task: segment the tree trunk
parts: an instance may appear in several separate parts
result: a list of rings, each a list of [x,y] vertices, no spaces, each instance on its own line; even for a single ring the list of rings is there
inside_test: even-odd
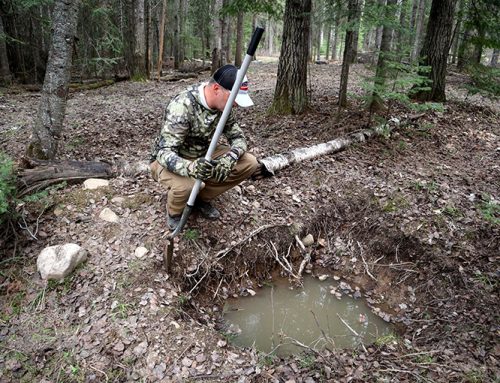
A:
[[[212,43],[212,60],[211,73],[213,74],[217,69],[223,65],[222,54],[222,24],[220,16],[220,12],[222,5],[222,0],[213,0],[213,29],[214,31]]]
[[[9,85],[11,82],[11,75],[7,53],[7,49],[6,45],[4,28],[1,13],[0,16],[0,84],[5,85]]]
[[[45,78],[39,107],[38,116],[33,128],[33,140],[27,147],[27,156],[43,159],[53,159],[57,153],[58,143],[62,135],[69,81],[70,79],[73,45],[74,37],[77,25],[77,14],[80,1],[76,0],[56,0],[53,16],[53,34]]]
[[[181,6],[180,4],[182,0],[175,0],[175,4],[173,32],[173,44],[172,44],[174,63],[174,69],[178,70],[180,67],[180,44],[181,46],[180,37],[180,20]]]
[[[309,43],[311,12],[311,0],[286,0],[283,27],[283,37],[277,77],[277,82],[271,112],[279,114],[299,114],[304,112],[308,106],[307,91],[307,72],[309,48]]]
[[[459,46],[457,57],[457,70],[461,70],[465,67],[467,60],[468,52],[467,54],[468,49],[468,45],[470,36],[470,29],[467,25],[466,28],[463,34],[462,40]]]
[[[359,24],[358,24],[353,33],[352,49],[351,60],[350,64],[353,64],[357,62],[358,49],[359,33]]]
[[[386,61],[387,55],[391,50],[391,43],[392,29],[387,21],[395,19],[395,7],[397,3],[397,0],[388,0],[385,9],[385,13],[382,37],[376,71],[374,85],[374,89],[371,102],[369,107],[371,112],[375,112],[383,108],[383,101],[380,95],[384,88],[386,77],[387,65]]]
[[[273,32],[273,28],[271,16],[268,16],[267,22],[266,33],[267,40],[268,56],[272,56],[274,52],[274,46],[273,41],[274,37]]]
[[[408,0],[401,0],[399,11],[399,27],[396,32],[395,37],[396,43],[396,47],[398,54],[399,60],[401,60],[402,53],[401,53],[407,41],[407,33],[405,33],[407,16],[406,11],[406,5]]]
[[[132,71],[133,76],[137,79],[142,79],[147,77],[146,66],[146,47],[145,28],[144,13],[145,13],[144,4],[145,0],[135,0],[134,13],[135,36],[134,45],[134,65]]]
[[[500,51],[500,49],[494,49],[489,66],[495,68],[498,66],[498,58]]]
[[[332,60],[337,60],[338,41],[339,31],[341,5],[340,1],[336,1],[335,14],[334,36],[332,48]]]
[[[231,16],[227,14],[223,17],[223,28],[222,45],[222,49],[224,53],[224,64],[229,63],[231,63]],[[228,0],[224,0],[224,5],[228,5]]]
[[[167,0],[163,0],[163,1],[160,24],[159,36],[158,53],[158,62],[157,67],[158,75],[158,79],[162,76],[163,56],[164,41],[165,29],[165,22],[166,14]]]
[[[358,20],[359,14],[359,0],[349,0],[348,7],[348,24],[349,26],[346,32],[344,47],[343,61],[342,66],[340,84],[339,98],[338,105],[341,107],[347,107],[347,86],[349,74],[349,68],[352,61],[353,49],[352,51],[354,35],[354,30],[355,26],[353,24]]]
[[[457,20],[455,25],[453,38],[451,52],[452,50],[452,55],[451,64],[455,64],[457,60],[459,43],[460,39],[462,24],[464,4],[466,2],[463,0],[458,0],[459,2],[459,9],[457,15]]]
[[[431,67],[430,73],[425,74],[432,82],[430,91],[426,90],[420,90],[415,93],[413,97],[422,101],[429,101],[442,102],[446,101],[445,90],[445,80],[448,54],[451,44],[454,12],[457,0],[433,0],[425,40],[420,56],[420,64]]]
[[[415,36],[413,44],[411,56],[410,59],[413,63],[419,55],[422,38],[422,35],[424,27],[425,17],[425,13],[427,5],[427,0],[420,0],[418,10],[416,23],[415,28]]]
[[[151,11],[150,0],[145,0],[145,45],[146,49],[145,53],[145,60],[146,78],[150,78],[151,73],[152,55],[152,49],[151,44],[152,46],[151,31]]]
[[[237,21],[237,37],[236,41],[235,60],[235,66],[240,67],[242,63],[243,40],[244,15],[244,12],[240,11],[238,14]]]
[[[329,22],[326,29],[327,36],[326,49],[325,56],[325,60],[328,61],[330,57],[330,50],[331,36],[332,30],[331,25]]]

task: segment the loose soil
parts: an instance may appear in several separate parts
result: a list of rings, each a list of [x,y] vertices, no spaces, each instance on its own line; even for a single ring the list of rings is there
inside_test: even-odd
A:
[[[453,74],[449,79],[449,100],[443,111],[413,112],[400,105],[392,105],[387,113],[403,122],[391,135],[354,146],[341,153],[295,165],[266,180],[247,181],[215,200],[223,219],[213,223],[193,214],[183,235],[176,242],[173,274],[168,275],[161,264],[166,232],[165,193],[148,175],[114,177],[108,188],[85,192],[80,185],[62,185],[17,206],[20,218],[15,236],[2,238],[1,276],[0,382],[98,382],[161,381],[320,382],[498,382],[500,357],[498,295],[499,267],[499,102],[468,96],[460,87],[464,79]],[[377,314],[397,327],[397,333],[356,348],[316,353],[307,349],[299,356],[281,358],[231,346],[220,314],[225,298],[257,292],[275,274],[289,275],[274,259],[288,257],[296,274],[306,252],[312,257],[304,272],[339,277],[355,291],[356,286]],[[60,158],[83,160],[147,160],[151,143],[158,132],[164,106],[175,93],[207,75],[195,79],[173,83],[123,82],[104,88],[72,93],[68,102],[64,136],[61,141]],[[360,100],[352,96],[349,107],[337,114],[336,103],[340,72],[339,64],[310,66],[311,110],[303,116],[267,116],[276,78],[277,63],[255,63],[249,69],[255,107],[238,112],[252,151],[258,158],[326,141],[367,126],[369,117]],[[40,94],[9,90],[0,95],[1,149],[14,158],[20,158],[28,141]],[[60,283],[41,281],[36,269],[36,257],[45,246],[75,242],[89,251],[88,261]],[[362,77],[370,73],[361,65],[353,65],[349,92],[362,95]],[[97,218],[104,207],[109,207],[121,218],[118,224],[107,223]],[[295,238],[313,234],[315,242],[302,253]],[[139,245],[150,251],[140,258],[134,254]]]

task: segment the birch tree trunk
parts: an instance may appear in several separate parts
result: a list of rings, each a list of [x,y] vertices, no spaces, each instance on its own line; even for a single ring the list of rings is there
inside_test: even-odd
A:
[[[307,89],[307,72],[309,49],[310,26],[311,14],[311,0],[286,0],[283,27],[283,38],[277,76],[277,82],[271,112],[278,114],[299,114],[304,112],[308,106]]]
[[[237,21],[237,27],[236,25],[237,33],[236,45],[235,54],[235,66],[240,67],[242,63],[243,38],[244,15],[245,14],[241,10],[238,14]]]
[[[0,13],[0,84],[9,85],[11,81],[11,75],[7,53],[6,41],[2,17]]]
[[[348,24],[349,26],[346,32],[345,40],[344,45],[344,50],[342,66],[340,83],[339,98],[338,105],[341,107],[347,107],[347,88],[349,73],[349,68],[352,61],[352,57],[353,53],[352,49],[353,45],[354,31],[355,28],[354,23],[358,20],[359,0],[349,0],[348,7]]]
[[[27,148],[27,156],[42,159],[53,159],[57,153],[58,143],[62,134],[71,68],[74,37],[77,25],[77,14],[80,0],[57,0],[53,14],[53,33],[43,88],[37,118],[33,130],[32,140]]]
[[[421,90],[412,95],[413,98],[423,101],[429,101],[442,102],[446,101],[445,88],[445,82],[448,54],[450,47],[452,38],[453,18],[457,0],[433,0],[430,13],[428,26],[424,43],[420,56],[420,62],[425,66],[431,66],[431,73],[421,74],[428,76],[432,82],[430,91],[426,90]]]

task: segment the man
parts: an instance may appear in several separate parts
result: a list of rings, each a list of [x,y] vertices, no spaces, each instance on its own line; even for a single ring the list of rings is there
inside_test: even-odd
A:
[[[232,65],[225,65],[216,71],[210,81],[190,87],[172,99],[165,110],[164,121],[159,135],[155,142],[151,158],[151,169],[153,178],[168,189],[167,204],[167,222],[170,229],[174,230],[177,226],[196,179],[203,180],[202,188],[197,198],[195,206],[203,216],[209,219],[218,219],[220,215],[219,211],[209,203],[217,196],[242,182],[254,173],[258,165],[256,158],[247,152],[247,144],[244,134],[231,113],[222,132],[230,146],[218,144],[213,155],[213,161],[206,161],[204,158],[235,81],[238,69]],[[234,104],[245,108],[254,104],[248,94],[248,80],[245,76]]]

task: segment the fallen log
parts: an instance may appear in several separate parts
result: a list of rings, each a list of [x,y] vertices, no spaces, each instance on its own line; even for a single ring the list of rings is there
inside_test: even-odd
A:
[[[23,158],[22,163],[23,167],[18,170],[18,195],[19,197],[36,192],[50,186],[64,181],[69,182],[81,182],[89,178],[109,178],[113,177],[114,173],[112,165],[104,162],[80,161],[44,161],[27,158]]]
[[[199,76],[198,75],[197,73],[190,72],[188,73],[177,73],[160,77],[161,82],[162,81],[169,82],[179,81],[185,79],[195,78]]]
[[[398,119],[392,118],[388,123],[376,127],[372,129],[365,129],[357,131],[336,139],[309,147],[295,149],[287,153],[270,156],[259,160],[263,168],[261,171],[264,175],[274,175],[276,171],[280,170],[293,164],[328,154],[335,153],[343,150],[352,144],[363,142],[372,137],[380,135],[386,135],[400,123]]]

